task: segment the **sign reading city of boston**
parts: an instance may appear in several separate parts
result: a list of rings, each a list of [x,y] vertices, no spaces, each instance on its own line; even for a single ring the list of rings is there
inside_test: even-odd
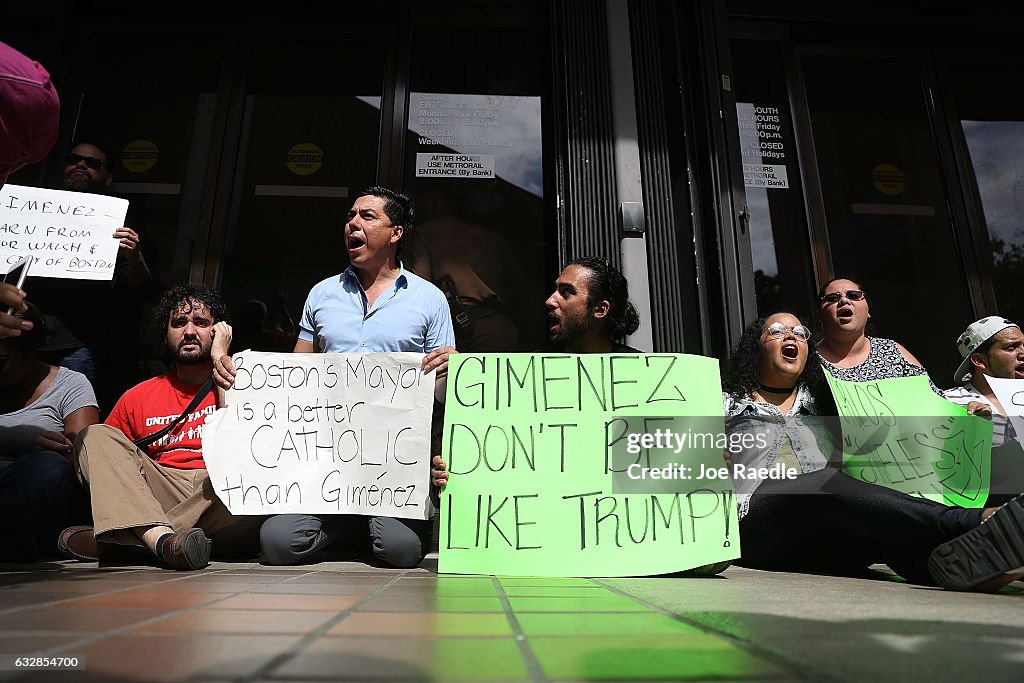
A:
[[[990,493],[992,423],[982,418],[968,415],[965,409],[936,395],[932,390],[927,376],[904,377],[864,382],[839,381],[826,371],[826,376],[836,401],[842,427],[843,471],[857,479],[946,504],[969,508],[982,507]]]
[[[112,280],[119,241],[113,237],[114,231],[123,226],[129,202],[123,199],[101,195],[30,187],[7,184],[0,189],[0,264],[11,265],[27,254],[34,257],[28,276],[94,280]]]
[[[624,353],[618,354],[455,354],[450,360],[442,451],[450,473],[441,501],[439,572],[533,576],[630,576],[675,572],[739,557],[735,494],[723,458],[724,425],[718,364],[716,359],[689,355]],[[702,440],[710,436],[701,448],[690,448],[685,442],[699,433]],[[660,479],[632,479],[644,472],[659,472]]]
[[[207,418],[203,434],[204,456],[214,491],[233,515],[282,513],[351,514],[426,519],[433,513],[429,500],[430,429],[435,377],[421,372],[422,354],[406,353],[289,354],[246,351],[232,356],[237,372],[234,388],[226,392],[226,406]]]

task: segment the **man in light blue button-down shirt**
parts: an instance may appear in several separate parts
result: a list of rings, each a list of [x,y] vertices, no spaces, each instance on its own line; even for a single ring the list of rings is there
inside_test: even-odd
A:
[[[448,303],[442,292],[429,282],[402,268],[398,256],[400,247],[412,228],[414,212],[410,199],[402,194],[380,186],[363,190],[349,210],[345,225],[345,241],[351,266],[341,274],[327,279],[313,287],[304,306],[295,352],[384,352],[401,351],[425,353],[423,371],[436,371],[439,384],[446,375],[449,353],[454,352],[455,340]],[[317,552],[336,542],[367,538],[377,559],[396,567],[416,567],[429,549],[432,521],[353,515],[287,515],[272,516],[261,528],[261,543],[264,560],[272,564],[297,564],[311,560]]]

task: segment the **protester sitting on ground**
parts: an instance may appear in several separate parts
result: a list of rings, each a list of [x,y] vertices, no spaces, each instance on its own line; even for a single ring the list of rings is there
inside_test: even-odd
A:
[[[113,230],[111,237],[119,241],[112,278],[108,280],[69,280],[61,278],[42,278],[32,284],[32,300],[46,312],[49,331],[45,353],[49,362],[82,372],[94,385],[104,415],[120,395],[141,379],[138,367],[140,350],[139,343],[143,307],[147,301],[155,300],[155,284],[144,251],[152,252],[153,240],[144,245],[141,235],[130,227],[123,226]],[[69,149],[64,161],[62,190],[108,196],[113,184],[113,159],[102,144],[79,141]],[[119,325],[113,326],[80,301],[106,301],[117,308]]]
[[[970,413],[992,418],[993,424],[993,448],[998,447],[1008,440],[1017,440],[1013,427],[1006,417],[1006,411],[995,395],[988,381],[988,377],[1007,379],[1024,379],[1024,335],[1018,325],[1000,316],[988,316],[972,323],[957,340],[957,346],[963,360],[954,373],[954,382],[958,385],[942,393],[948,400],[967,407]]]
[[[412,233],[416,211],[409,197],[388,187],[374,186],[362,191],[348,210],[344,229],[345,245],[350,265],[346,270],[315,285],[306,298],[294,353],[424,352],[422,372],[435,372],[435,396],[441,395],[450,353],[456,352],[450,310],[444,295],[433,284],[407,271],[399,257],[401,246]],[[261,560],[267,564],[288,565],[315,562],[329,546],[345,545],[372,552],[374,559],[388,566],[403,568],[418,566],[430,549],[432,521],[369,515],[285,514],[271,516],[260,531]],[[214,369],[218,384],[226,389],[234,383],[235,370],[229,357],[218,358]]]
[[[573,260],[565,267],[556,280],[555,290],[547,300],[549,328],[549,344],[541,351],[548,353],[642,353],[638,350],[619,341],[639,329],[639,317],[628,297],[628,283],[625,277],[604,258],[584,257]],[[432,462],[432,486],[442,488],[446,485],[448,477],[446,464],[441,455],[434,455]],[[686,573],[693,575],[708,576],[724,571],[732,563],[725,561],[695,568]]]
[[[1024,537],[1004,535],[1006,526],[1024,521],[1024,498],[1017,498],[1002,508],[962,509],[915,497],[854,478],[827,464],[833,452],[829,429],[813,424],[820,402],[817,360],[809,330],[791,313],[777,313],[749,325],[738,343],[723,379],[728,431],[761,431],[768,448],[754,447],[731,455],[731,464],[794,470],[792,478],[770,478],[759,481],[736,481],[742,556],[738,564],[759,569],[856,574],[881,561],[908,580],[962,590],[994,590],[1024,574]]]
[[[825,369],[838,379],[846,381],[869,381],[896,377],[926,375],[927,373],[918,360],[905,348],[894,340],[866,336],[866,329],[870,315],[867,297],[861,285],[851,279],[837,278],[826,283],[819,292],[818,316],[822,327],[823,339],[817,346],[817,352]]]
[[[14,314],[33,325],[18,336],[0,336],[0,556],[3,560],[28,562],[57,555],[57,536],[65,526],[88,519],[88,504],[84,492],[77,481],[70,460],[73,441],[81,430],[98,422],[97,402],[92,387],[83,375],[65,368],[49,365],[38,359],[37,350],[45,341],[46,329],[42,314],[36,306],[28,304],[25,310]]]
[[[65,529],[58,542],[63,553],[83,561],[94,561],[113,546],[145,547],[167,567],[184,570],[200,569],[208,563],[212,544],[208,532],[217,544],[249,546],[248,553],[255,554],[259,517],[233,517],[214,494],[203,460],[202,435],[206,417],[215,411],[218,401],[213,388],[211,354],[224,355],[230,344],[230,328],[226,323],[227,310],[218,294],[203,285],[193,284],[175,287],[164,295],[153,314],[174,361],[174,370],[135,386],[120,398],[105,424],[89,427],[80,434],[73,451],[79,476],[90,491],[95,527],[78,526]]]
[[[970,324],[956,342],[963,360],[953,375],[957,385],[942,393],[948,400],[966,407],[970,413],[991,419],[993,424],[991,469],[989,504],[1004,502],[1024,488],[1024,454],[1016,444],[995,451],[1008,442],[1018,442],[1018,437],[1004,407],[993,392],[988,378],[1007,379],[1024,379],[1024,335],[1018,325],[1000,316],[990,316]]]

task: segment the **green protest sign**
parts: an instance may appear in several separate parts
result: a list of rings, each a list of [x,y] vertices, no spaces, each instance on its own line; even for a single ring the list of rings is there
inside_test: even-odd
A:
[[[725,443],[718,360],[697,355],[638,354],[453,354],[449,370],[443,448],[451,477],[441,499],[440,572],[541,576],[629,576],[672,572],[739,557],[735,496],[722,455]]]
[[[826,370],[826,376],[836,401],[842,428],[843,470],[856,478],[920,497],[967,508],[982,508],[988,496],[990,483],[992,423],[984,419],[968,415],[964,408],[942,398],[934,393],[926,376],[895,378],[865,382],[839,381]]]

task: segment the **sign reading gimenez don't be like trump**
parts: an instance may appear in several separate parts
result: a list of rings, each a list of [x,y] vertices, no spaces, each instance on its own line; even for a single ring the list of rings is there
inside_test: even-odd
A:
[[[726,441],[718,364],[716,359],[676,354],[615,353],[611,354],[455,354],[450,361],[442,452],[450,475],[441,500],[439,572],[542,576],[627,576],[675,572],[740,557],[735,493],[722,456]]]
[[[235,386],[226,393],[226,406],[207,419],[203,435],[204,456],[214,491],[232,514],[320,513],[351,514],[426,519],[433,513],[429,502],[430,430],[435,374],[424,375],[421,370],[422,355],[410,353],[290,354],[246,351],[232,356],[237,372]]]

